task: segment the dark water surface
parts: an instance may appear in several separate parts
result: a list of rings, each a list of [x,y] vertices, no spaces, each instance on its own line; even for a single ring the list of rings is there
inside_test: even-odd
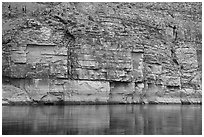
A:
[[[84,135],[89,134],[104,134],[102,135],[109,134],[146,134],[150,135],[155,134],[202,134],[202,105],[72,105],[70,106],[3,106],[2,109],[2,127],[2,131],[3,135],[10,134],[25,134],[29,135],[42,134],[80,134]]]

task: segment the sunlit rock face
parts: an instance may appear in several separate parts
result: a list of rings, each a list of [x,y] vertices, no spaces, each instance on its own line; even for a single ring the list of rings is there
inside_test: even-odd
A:
[[[202,51],[201,47],[202,43],[202,18],[202,3],[116,3],[79,3],[75,2],[65,3],[44,3],[2,3],[2,26],[2,64],[3,86],[4,93],[3,98],[4,104],[19,102],[34,103],[132,103],[201,103],[202,91]],[[12,95],[7,96],[7,92]],[[14,88],[19,90],[12,91]]]

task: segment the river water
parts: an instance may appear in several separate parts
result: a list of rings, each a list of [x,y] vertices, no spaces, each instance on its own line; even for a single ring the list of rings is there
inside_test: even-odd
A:
[[[17,135],[19,134],[34,135],[39,134],[43,135],[44,134],[48,135],[51,134],[59,135],[64,134],[62,135],[70,134],[74,135],[76,134],[85,135],[89,134],[94,135],[107,135],[118,134],[123,135],[142,134],[140,135],[166,134],[170,135],[175,134],[202,134],[202,105],[72,105],[68,106],[2,106],[2,135],[13,134]]]

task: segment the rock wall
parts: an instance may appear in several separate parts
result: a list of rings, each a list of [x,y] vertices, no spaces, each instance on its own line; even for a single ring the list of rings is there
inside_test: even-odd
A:
[[[32,103],[93,103],[201,103],[202,99],[202,72],[202,30],[202,3],[78,3],[74,2],[66,3],[38,3],[2,3],[3,12],[2,15],[3,20],[2,43],[2,60],[3,82],[3,99],[5,104],[29,102]],[[17,91],[28,99],[25,101],[16,99]],[[12,91],[17,88],[18,90]]]

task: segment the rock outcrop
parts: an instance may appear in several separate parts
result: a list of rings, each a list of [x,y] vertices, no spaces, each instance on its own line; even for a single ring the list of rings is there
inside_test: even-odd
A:
[[[49,104],[66,103],[156,103],[201,103],[202,101],[202,41],[202,3],[93,3],[78,3],[74,2],[66,3],[46,3],[39,2],[35,3],[3,3],[2,24],[2,46],[3,101],[4,104],[9,104],[17,102],[34,104],[45,103]]]

